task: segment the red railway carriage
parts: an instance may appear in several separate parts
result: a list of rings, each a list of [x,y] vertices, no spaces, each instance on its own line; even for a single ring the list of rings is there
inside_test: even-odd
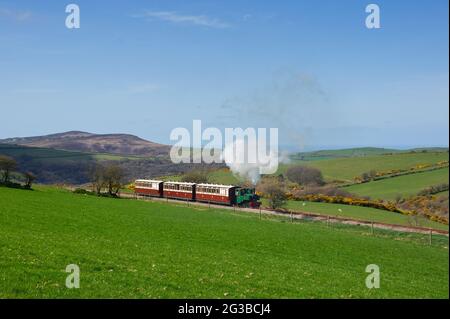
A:
[[[235,191],[236,187],[231,185],[204,184],[196,184],[196,199],[197,201],[214,203],[232,205],[235,203]]]
[[[180,182],[164,182],[163,185],[163,197],[168,198],[182,199],[186,200],[195,201],[196,195],[196,184],[194,183]]]
[[[135,181],[135,194],[141,196],[163,197],[163,181],[157,180],[147,180],[141,179]]]

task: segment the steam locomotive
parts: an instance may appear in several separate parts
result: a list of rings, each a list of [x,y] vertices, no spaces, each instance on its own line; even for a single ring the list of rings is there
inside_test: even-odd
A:
[[[171,182],[166,182],[158,180],[153,180],[139,179],[135,181],[135,187],[134,191],[137,196],[157,197],[184,200],[185,201],[191,201],[204,202],[232,206],[256,208],[260,206],[259,196],[255,192],[255,188],[245,188],[231,185],[209,184],[205,183]]]

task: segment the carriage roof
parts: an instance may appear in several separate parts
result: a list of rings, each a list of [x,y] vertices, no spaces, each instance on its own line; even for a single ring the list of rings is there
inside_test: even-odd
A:
[[[164,181],[158,180],[142,179],[138,179],[134,182],[147,182],[160,183]]]
[[[191,186],[196,184],[197,183],[184,182],[168,181],[163,183],[166,184],[171,184],[182,185]]]
[[[225,188],[229,188],[227,189],[235,187],[237,186],[232,185],[213,184],[204,183],[200,183],[202,184],[197,184],[197,186],[202,187],[208,187]]]

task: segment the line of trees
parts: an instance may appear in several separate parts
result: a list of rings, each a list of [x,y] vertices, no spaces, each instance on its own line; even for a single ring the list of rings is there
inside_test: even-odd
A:
[[[0,174],[1,179],[0,183],[7,186],[20,186],[20,184],[14,183],[12,181],[12,174],[16,172],[20,173],[23,177],[24,183],[23,187],[30,189],[33,183],[36,179],[36,175],[31,172],[27,171],[23,172],[18,172],[18,165],[15,159],[11,157],[4,155],[0,155],[0,170],[1,176]]]

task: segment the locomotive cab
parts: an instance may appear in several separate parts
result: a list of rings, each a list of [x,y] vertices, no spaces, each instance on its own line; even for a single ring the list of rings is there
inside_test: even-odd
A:
[[[245,207],[258,208],[261,204],[259,200],[260,198],[255,192],[255,188],[243,188],[237,187],[235,190],[236,200],[236,204],[239,206]]]

